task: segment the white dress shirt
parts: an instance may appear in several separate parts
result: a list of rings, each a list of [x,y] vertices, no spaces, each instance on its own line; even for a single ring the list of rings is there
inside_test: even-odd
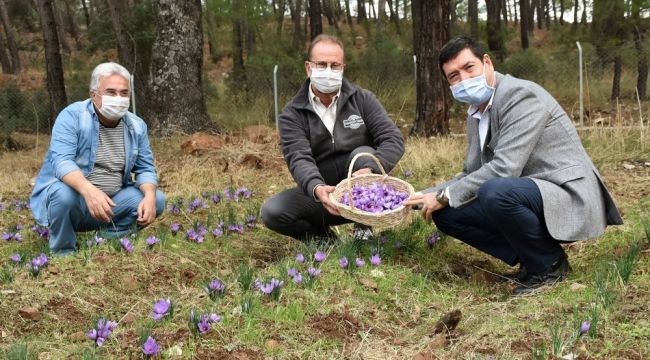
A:
[[[334,125],[336,120],[337,103],[340,93],[340,87],[338,93],[334,97],[331,104],[326,107],[314,93],[310,85],[309,88],[309,101],[317,115],[320,117],[323,123],[330,133],[333,134]]]

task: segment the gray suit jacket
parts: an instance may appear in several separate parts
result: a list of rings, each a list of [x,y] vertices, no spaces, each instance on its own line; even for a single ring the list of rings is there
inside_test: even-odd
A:
[[[478,120],[468,117],[466,126],[468,146],[462,173],[451,180],[425,191],[430,192],[449,187],[450,200],[454,207],[461,207],[476,199],[479,187],[488,179],[498,177],[529,177],[537,184],[542,195],[545,219],[549,233],[557,240],[570,241],[595,238],[601,235],[607,225],[622,224],[623,220],[599,174],[582,145],[574,125],[563,109],[549,93],[535,83],[496,72],[497,83],[490,114],[490,126],[483,151],[481,150],[478,129]]]

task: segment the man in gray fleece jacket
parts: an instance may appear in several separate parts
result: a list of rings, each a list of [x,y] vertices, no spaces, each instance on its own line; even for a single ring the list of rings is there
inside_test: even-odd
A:
[[[311,42],[305,67],[308,78],[296,95],[285,107],[280,115],[278,124],[284,157],[290,171],[298,186],[281,192],[268,199],[262,206],[261,217],[267,227],[279,233],[301,240],[331,236],[330,226],[351,222],[341,217],[336,208],[329,199],[329,194],[334,191],[336,184],[346,177],[352,157],[360,152],[369,152],[377,157],[386,171],[390,171],[404,154],[404,140],[399,130],[373,94],[343,79],[344,63],[344,49],[339,39],[330,35],[319,35]],[[372,159],[361,157],[355,164],[353,176],[378,171]]]

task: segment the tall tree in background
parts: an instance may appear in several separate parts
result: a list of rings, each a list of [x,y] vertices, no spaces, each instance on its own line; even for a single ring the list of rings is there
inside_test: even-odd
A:
[[[323,0],[323,11],[328,21],[328,23],[330,27],[334,27],[336,29],[337,33],[340,33],[340,29],[338,24],[338,20],[334,10],[335,10],[331,0]]]
[[[322,14],[320,0],[309,0],[309,9],[310,31],[310,39],[314,39],[317,36],[323,32],[322,21]]]
[[[3,73],[7,74],[11,73],[11,63],[7,53],[3,38],[2,37],[0,33],[0,65],[1,63]]]
[[[203,94],[202,79],[203,39],[201,25],[202,6],[200,0],[158,0],[156,10],[157,28],[156,37],[153,47],[153,55],[151,67],[151,117],[159,133],[163,135],[170,135],[178,132],[187,133],[209,129],[216,129],[207,112]]]
[[[449,130],[449,97],[447,84],[437,64],[440,50],[449,39],[450,15],[450,0],[431,1],[427,0],[412,0],[412,8],[414,47],[416,58],[416,116],[413,126],[410,131],[411,135],[429,136],[439,134],[447,134]]]
[[[395,27],[397,34],[401,34],[401,29],[399,19],[399,15],[397,11],[398,4],[393,5],[393,0],[387,0],[388,5],[390,14],[390,20],[395,26]],[[394,1],[398,2],[398,0]]]
[[[301,25],[301,18],[302,0],[288,0],[289,4],[290,15],[293,26],[293,47],[297,49],[302,48],[303,39],[303,35]]]
[[[578,14],[579,4],[579,0],[574,0],[574,14],[572,27],[573,25],[574,29],[577,25],[578,23]]]
[[[345,0],[345,5],[346,11],[345,9],[347,21],[349,27],[354,31],[354,26],[352,18],[350,3],[350,0]]]
[[[4,29],[10,56],[11,58],[11,73],[15,74],[19,73],[21,68],[21,64],[18,47],[15,38],[13,27],[8,15],[7,8],[5,0],[0,0],[0,19],[2,23]]]
[[[610,99],[613,100],[620,98],[620,85],[622,69],[622,63],[621,46],[625,37],[624,16],[625,0],[594,0],[593,4],[592,37],[596,45],[596,49],[597,53],[601,59],[613,56],[614,60],[612,91]]]
[[[470,25],[470,33],[471,37],[475,39],[479,39],[478,28],[478,0],[468,0],[468,21]]]
[[[365,4],[365,0],[357,0],[357,23],[360,24],[364,21],[368,20],[367,19],[366,9]]]
[[[63,19],[60,9],[57,5],[58,1],[52,1],[52,11],[56,25],[56,29],[58,33],[58,37],[61,48],[65,54],[71,54],[71,48],[68,41],[66,37]]]
[[[646,98],[648,72],[648,66],[647,55],[643,45],[646,29],[640,17],[640,12],[643,0],[632,0],[631,15],[634,28],[634,38],[635,48],[637,51],[639,57],[637,67],[638,71],[637,76],[637,83],[636,87],[638,92],[638,96],[642,99]]]
[[[529,23],[528,16],[529,13],[528,8],[529,4],[529,0],[519,0],[520,12],[521,16],[520,27],[520,31],[521,45],[522,49],[529,49],[528,28],[528,21]]]
[[[86,0],[81,0],[82,7],[85,21],[86,27],[87,29],[90,28],[90,16],[87,4],[86,5]]]
[[[486,0],[487,16],[487,24],[486,28],[487,32],[487,41],[489,50],[496,55],[499,60],[503,62],[505,55],[505,51],[503,41],[501,34],[500,8],[501,4],[501,0]]]
[[[58,114],[67,104],[67,100],[63,72],[58,36],[52,8],[52,0],[37,0],[38,8],[43,35],[46,64],[46,80],[50,102],[51,116],[54,119]]]

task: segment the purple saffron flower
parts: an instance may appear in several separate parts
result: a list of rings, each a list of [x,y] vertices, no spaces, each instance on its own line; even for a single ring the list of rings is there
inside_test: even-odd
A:
[[[412,170],[408,169],[410,170],[406,170],[404,173],[405,178],[406,177],[410,177],[414,175],[413,174]]]
[[[21,224],[16,224],[16,230],[19,231],[23,230],[24,228],[25,227]]]
[[[233,224],[228,226],[228,231],[231,232],[244,233],[244,225],[238,224]]]
[[[589,321],[583,321],[580,328],[580,335],[584,335],[585,334],[589,331],[591,326]]]
[[[380,265],[381,261],[379,254],[375,254],[371,256],[370,261],[373,266],[377,266]]]
[[[212,279],[208,284],[208,286],[203,289],[208,295],[212,300],[216,300],[219,296],[222,296],[225,292],[225,284],[221,281],[218,279]]]
[[[97,321],[97,327],[89,330],[86,336],[91,340],[98,346],[102,346],[106,340],[113,330],[117,327],[117,323],[113,321],[108,321],[108,323],[105,319],[101,318]]]
[[[167,208],[168,212],[169,212],[176,215],[180,214],[180,208],[175,204],[171,204],[171,203],[167,205]]]
[[[341,259],[340,257],[339,263],[340,267],[344,269],[348,267],[349,263],[347,257],[342,257]]]
[[[87,335],[88,339],[92,340],[96,340],[97,338],[97,331],[96,329],[92,329],[88,331]]]
[[[19,263],[22,259],[21,255],[19,253],[15,253],[9,258],[15,263]]]
[[[298,273],[294,276],[293,275],[293,280],[295,284],[301,284],[303,280],[302,274]]]
[[[308,273],[310,277],[314,278],[319,276],[321,272],[321,270],[313,267],[309,267],[308,269]]]
[[[13,233],[5,232],[3,232],[2,236],[3,240],[8,241],[12,240],[14,235]]]
[[[257,217],[254,215],[249,215],[246,220],[246,226],[250,228],[254,228],[257,220]]]
[[[200,334],[204,334],[208,333],[211,329],[211,326],[209,322],[207,321],[200,321],[197,325]]]
[[[297,263],[304,263],[305,259],[303,254],[301,253],[299,253],[297,254],[295,259]]]
[[[146,240],[146,243],[150,248],[159,243],[160,241],[157,237],[152,235],[153,236],[149,236]]]
[[[122,247],[127,253],[129,253],[133,252],[133,246],[129,240],[128,238],[124,237],[119,240]]]
[[[288,268],[287,271],[288,276],[293,277],[295,277],[298,273],[297,269],[293,268]]]
[[[174,223],[170,225],[170,230],[172,234],[172,235],[176,235],[181,229],[181,225],[177,223]]]
[[[153,356],[157,354],[160,350],[160,347],[156,342],[150,335],[144,343],[142,349],[143,353],[148,356]]]
[[[364,260],[360,258],[356,258],[355,262],[357,267],[363,267],[365,265],[365,261]]]
[[[212,202],[215,204],[217,204],[221,202],[221,196],[217,194],[213,194],[211,197]]]
[[[326,254],[319,250],[319,251],[316,252],[314,256],[315,261],[321,263],[319,262],[323,262],[326,258]]]
[[[221,320],[221,318],[218,314],[214,313],[211,313],[209,316],[209,322],[213,323],[222,321]]]
[[[151,315],[154,320],[160,320],[164,317],[168,315],[171,309],[171,303],[170,299],[161,299],[154,304],[152,313]]]
[[[427,243],[429,247],[433,247],[440,239],[440,233],[436,231],[427,238]]]

